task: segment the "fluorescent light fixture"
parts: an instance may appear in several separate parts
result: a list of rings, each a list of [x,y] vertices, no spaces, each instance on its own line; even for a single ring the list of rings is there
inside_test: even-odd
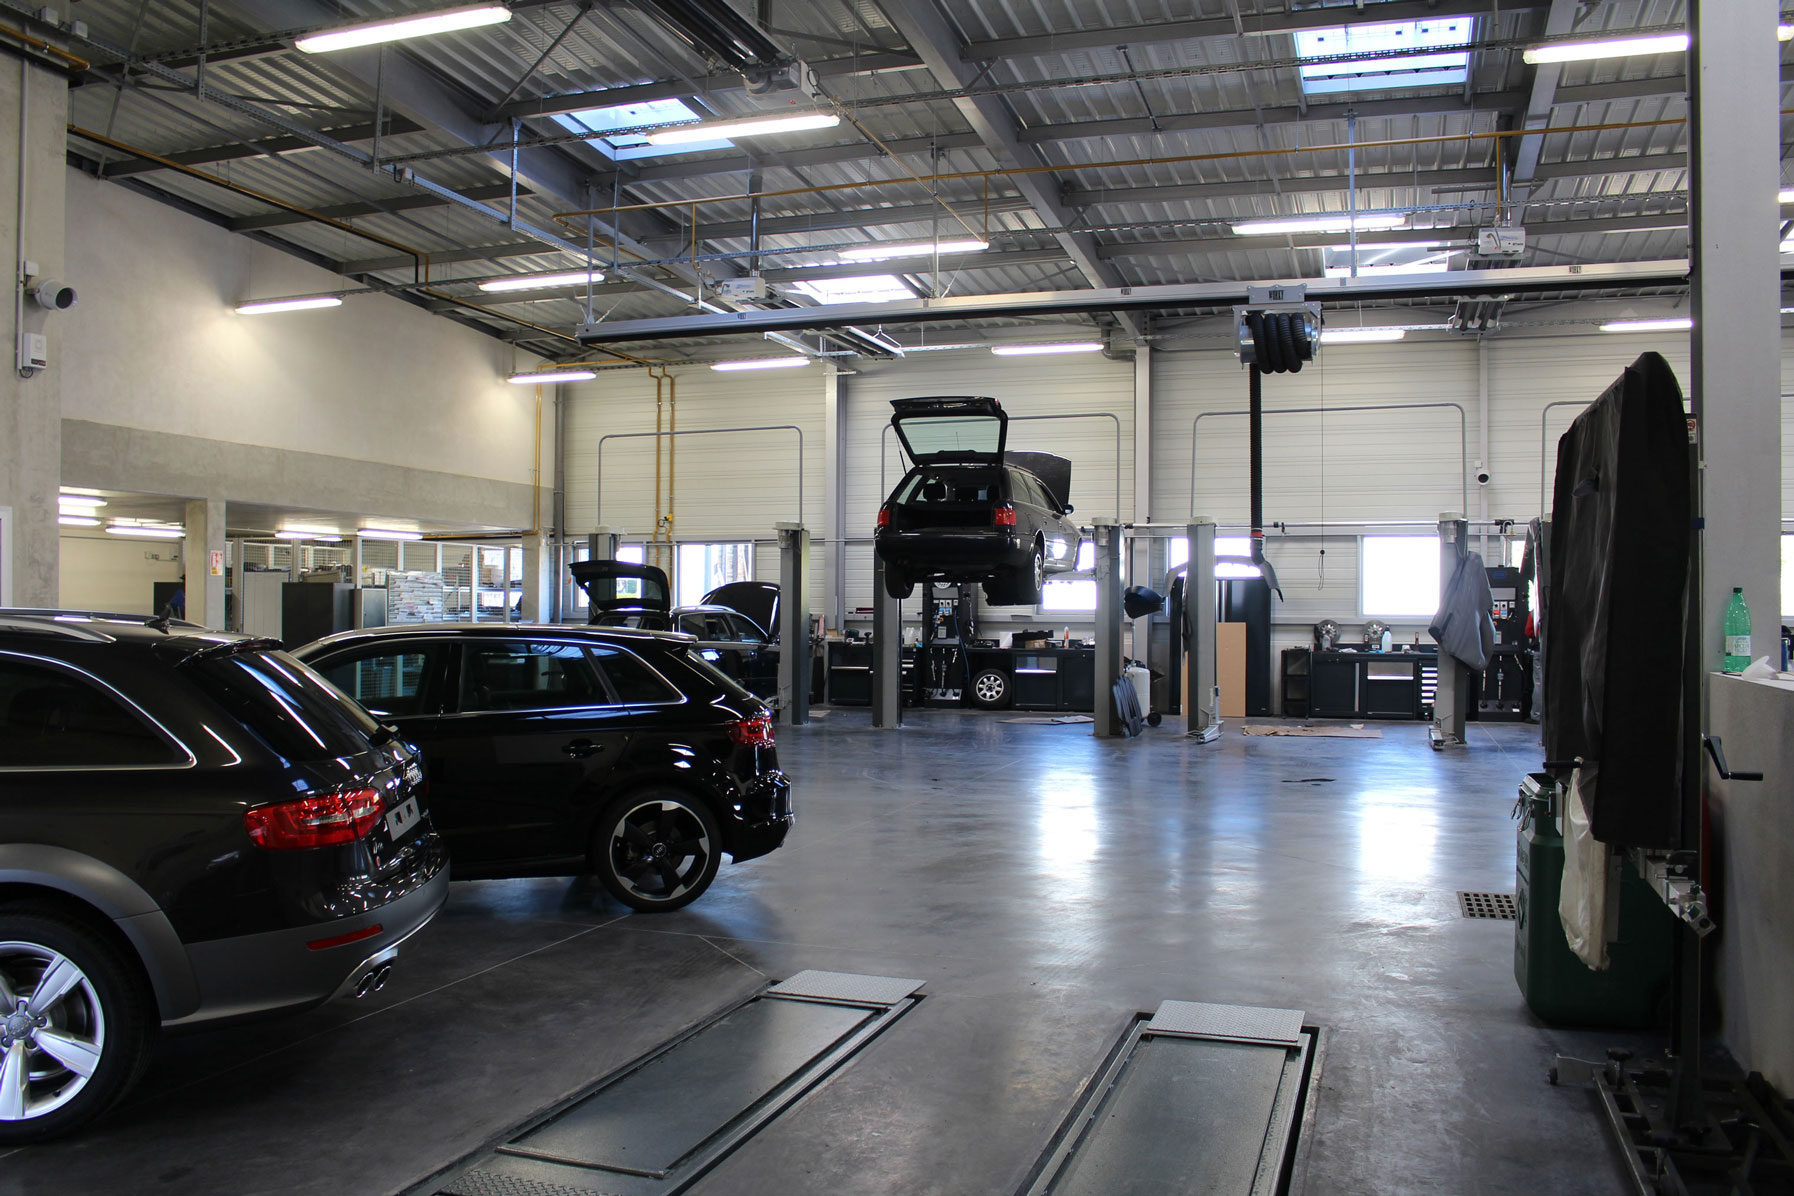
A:
[[[1692,329],[1694,320],[1690,317],[1678,318],[1618,320],[1599,325],[1602,332],[1638,332],[1687,331]]]
[[[898,258],[980,252],[989,249],[988,241],[977,239],[961,239],[933,242],[917,242],[862,246],[840,251],[839,256],[843,261],[880,261]]]
[[[479,4],[429,12],[407,17],[392,18],[351,25],[295,39],[295,47],[305,53],[319,53],[360,47],[398,40],[469,29],[507,22],[512,14],[507,7],[497,4]]]
[[[96,509],[107,505],[105,500],[94,496],[62,493],[58,499],[60,507],[76,510],[82,509],[89,510]]]
[[[596,269],[589,271],[578,271],[548,274],[524,275],[478,283],[479,290],[487,292],[504,292],[551,288],[565,286],[584,286],[589,279],[594,284],[604,281],[604,274]]]
[[[572,369],[549,369],[512,375],[507,379],[511,384],[524,385],[587,381],[595,379],[597,375],[593,370],[574,368]]]
[[[805,356],[780,357],[726,361],[714,363],[710,368],[715,371],[723,372],[807,367],[812,359]]]
[[[1527,64],[1556,63],[1686,51],[1691,39],[1686,31],[1645,36],[1578,40],[1547,43],[1526,49],[1522,57]]]
[[[1794,40],[1794,25],[1784,24],[1778,24],[1777,31],[1777,40],[1783,42]]]
[[[645,139],[652,145],[665,145],[830,128],[840,124],[840,117],[832,113],[814,113],[760,117],[691,124],[650,132]]]
[[[342,304],[342,299],[334,296],[318,296],[306,298],[249,302],[237,305],[234,311],[243,315],[268,314],[280,312],[337,307]]]
[[[370,539],[400,541],[416,541],[422,539],[422,533],[414,531],[371,528],[358,529],[356,534],[361,538]]]
[[[1103,347],[1102,342],[1059,342],[1055,343],[995,345],[991,350],[994,355],[1004,357],[1055,354],[1080,353],[1100,351]]]
[[[1794,203],[1794,188],[1785,188],[1778,191],[1778,202],[1782,204]]]
[[[275,538],[287,541],[313,541],[333,543],[341,542],[343,537],[337,534],[329,534],[293,529],[287,529],[274,532]]]
[[[1377,343],[1398,341],[1404,339],[1406,332],[1405,328],[1367,327],[1322,328],[1321,341],[1322,345]]]
[[[1357,231],[1382,231],[1405,227],[1408,217],[1400,213],[1371,213],[1354,216],[1347,214],[1334,214],[1325,216],[1255,220],[1236,223],[1231,226],[1234,234],[1244,236],[1316,233],[1344,233],[1352,231],[1355,225]]]
[[[59,516],[59,523],[65,526],[98,527],[102,523],[99,519],[87,516],[66,513]]]
[[[182,539],[186,534],[183,528],[178,527],[135,525],[111,524],[104,529],[106,533],[122,536],[159,539]]]

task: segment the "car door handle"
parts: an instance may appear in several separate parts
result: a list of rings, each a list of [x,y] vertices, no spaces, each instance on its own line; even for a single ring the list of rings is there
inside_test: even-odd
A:
[[[605,747],[588,739],[581,738],[572,741],[563,746],[562,752],[569,757],[575,759],[582,759],[603,752]]]

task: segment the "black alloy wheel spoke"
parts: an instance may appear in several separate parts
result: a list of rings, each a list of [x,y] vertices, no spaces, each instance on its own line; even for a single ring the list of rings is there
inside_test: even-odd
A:
[[[667,895],[671,896],[682,886],[683,880],[677,868],[668,860],[655,860],[655,866],[664,881]]]
[[[652,837],[646,829],[625,818],[620,825],[621,837],[627,841],[631,846],[644,850],[650,847],[652,843]]]

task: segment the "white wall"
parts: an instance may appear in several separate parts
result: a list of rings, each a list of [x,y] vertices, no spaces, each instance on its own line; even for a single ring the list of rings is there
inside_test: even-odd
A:
[[[66,533],[61,538],[60,607],[149,615],[158,613],[153,607],[154,582],[182,580],[180,557],[181,543]]]
[[[505,376],[536,361],[493,339],[388,296],[351,299],[336,309],[241,317],[232,308],[241,300],[343,289],[344,279],[119,187],[71,170],[67,174],[67,262],[62,276],[80,292],[79,307],[61,318],[63,418],[527,484],[532,466],[533,393],[506,383]],[[369,243],[345,237],[344,256],[364,256]]]

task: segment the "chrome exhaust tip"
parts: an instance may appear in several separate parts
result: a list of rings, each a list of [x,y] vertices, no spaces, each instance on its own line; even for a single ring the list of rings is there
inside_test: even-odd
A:
[[[379,992],[384,988],[393,969],[390,963],[379,968],[372,976],[372,982],[366,992],[372,993]]]

